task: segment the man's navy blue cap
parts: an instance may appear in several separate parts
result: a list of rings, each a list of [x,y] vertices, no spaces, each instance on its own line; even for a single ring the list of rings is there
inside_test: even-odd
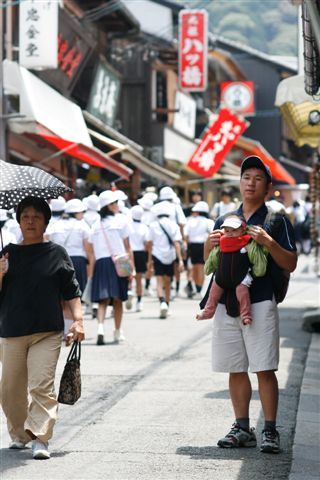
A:
[[[256,168],[261,170],[265,172],[268,182],[272,182],[272,176],[270,168],[262,162],[262,160],[257,156],[249,156],[244,159],[241,165],[241,176],[243,175],[244,171],[250,168]]]

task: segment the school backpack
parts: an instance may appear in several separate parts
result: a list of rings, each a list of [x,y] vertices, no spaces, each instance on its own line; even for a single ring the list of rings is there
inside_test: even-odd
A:
[[[287,293],[290,279],[290,272],[280,267],[271,259],[268,264],[268,270],[270,274],[272,281],[275,298],[276,302],[280,303],[284,300]],[[264,221],[263,227],[273,238],[277,239],[277,235],[280,228],[283,220],[284,214],[277,212],[272,211],[268,206],[268,212]]]

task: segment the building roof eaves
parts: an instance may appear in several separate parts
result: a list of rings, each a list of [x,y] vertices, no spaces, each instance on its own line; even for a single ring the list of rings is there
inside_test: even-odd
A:
[[[293,66],[289,63],[285,61],[275,58],[276,56],[267,54],[242,43],[231,40],[219,35],[209,33],[209,41],[212,46],[217,43],[221,46],[225,45],[240,50],[267,62],[286,68],[294,73],[297,73],[298,68]]]

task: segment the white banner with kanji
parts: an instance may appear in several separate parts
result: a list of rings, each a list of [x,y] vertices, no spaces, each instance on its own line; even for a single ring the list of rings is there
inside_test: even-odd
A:
[[[200,144],[199,144],[189,160],[187,166],[203,177],[212,177],[218,170],[225,157],[238,137],[248,128],[249,123],[233,114],[228,109],[222,109],[217,119],[206,131]]]
[[[182,90],[191,91],[204,91],[207,87],[207,73],[208,51],[208,35],[207,31],[208,15],[205,10],[189,10],[185,9],[180,12],[179,17],[179,85]]]
[[[59,2],[55,0],[38,1],[32,0],[22,0],[19,5],[19,63],[26,68],[31,69],[42,69],[57,68],[58,64],[58,16]]]

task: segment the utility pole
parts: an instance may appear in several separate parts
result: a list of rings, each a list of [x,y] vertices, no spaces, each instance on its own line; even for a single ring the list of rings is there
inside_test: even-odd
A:
[[[5,36],[4,32],[5,30],[4,15],[4,4],[1,6],[0,4],[0,159],[7,161],[7,146],[6,123],[6,109],[4,91],[3,70],[4,48],[4,40]]]

